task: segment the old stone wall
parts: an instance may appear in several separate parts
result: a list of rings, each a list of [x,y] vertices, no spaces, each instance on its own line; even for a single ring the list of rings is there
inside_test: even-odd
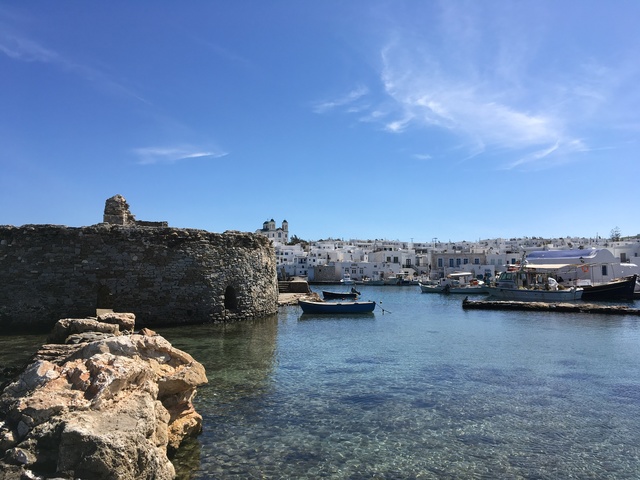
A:
[[[71,227],[48,225],[0,226],[0,328],[51,328],[59,318],[95,316],[97,308],[135,313],[138,326],[151,326],[230,321],[273,314],[277,311],[277,281],[274,249],[267,238],[250,233],[230,232],[219,234],[193,229],[115,225],[105,223],[86,227]]]
[[[342,278],[342,274],[338,270],[335,265],[325,265],[321,266],[314,266],[313,281],[318,282],[334,282],[338,279]]]

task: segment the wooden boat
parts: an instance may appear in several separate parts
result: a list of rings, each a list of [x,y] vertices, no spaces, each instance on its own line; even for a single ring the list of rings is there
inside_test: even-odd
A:
[[[376,303],[375,301],[364,301],[360,302],[356,301],[342,302],[325,302],[309,301],[300,299],[298,302],[304,313],[321,314],[345,314],[370,313],[374,310]]]
[[[350,292],[344,292],[322,291],[323,299],[351,299],[355,300],[361,293],[352,287]]]
[[[637,274],[629,277],[614,280],[605,283],[593,285],[587,285],[583,286],[582,300],[619,300],[623,299],[630,300],[634,300],[634,291],[636,286]]]
[[[546,274],[527,272],[523,270],[513,271],[502,272],[497,281],[495,286],[485,286],[484,289],[490,295],[498,299],[533,302],[537,301],[546,302],[559,302],[580,300],[583,293],[583,289],[574,287],[561,289],[556,280]]]
[[[580,300],[583,292],[582,288],[573,287],[563,290],[550,290],[530,288],[514,288],[492,287],[485,287],[485,291],[490,295],[498,299],[519,301],[532,302],[560,302]]]
[[[440,293],[463,294],[467,295],[474,294],[483,294],[487,293],[484,287],[484,283],[473,278],[473,274],[470,272],[457,272],[451,274],[437,282],[433,283],[427,282],[419,284],[422,293]]]
[[[476,294],[486,294],[487,292],[484,285],[466,285],[462,286],[455,287],[451,286],[448,293],[455,294],[473,295]]]
[[[435,284],[419,283],[420,288],[422,293],[446,293],[446,292],[448,285]]]

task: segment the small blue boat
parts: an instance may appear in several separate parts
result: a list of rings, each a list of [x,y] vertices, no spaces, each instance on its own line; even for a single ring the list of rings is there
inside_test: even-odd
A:
[[[336,302],[323,302],[299,300],[299,304],[302,309],[303,313],[322,314],[343,314],[366,313],[374,312],[373,311],[377,302],[373,301]]]

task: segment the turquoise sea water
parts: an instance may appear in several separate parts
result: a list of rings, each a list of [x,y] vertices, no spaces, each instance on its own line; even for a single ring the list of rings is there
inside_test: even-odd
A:
[[[376,300],[390,313],[336,318],[302,315],[298,307],[283,307],[277,316],[238,324],[164,329],[160,331],[176,347],[187,351],[206,366],[209,384],[198,391],[195,408],[204,416],[204,432],[195,440],[187,443],[174,460],[180,479],[238,478],[435,479],[483,478],[530,479],[640,479],[640,317],[573,314],[462,310],[462,297],[420,293],[417,287],[361,287],[362,298]]]

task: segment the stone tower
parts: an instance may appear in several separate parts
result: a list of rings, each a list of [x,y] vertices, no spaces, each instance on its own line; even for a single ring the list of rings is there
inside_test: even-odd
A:
[[[122,195],[118,194],[106,200],[105,205],[103,220],[104,223],[119,225],[135,225],[136,221],[134,215],[130,212],[128,203]]]

